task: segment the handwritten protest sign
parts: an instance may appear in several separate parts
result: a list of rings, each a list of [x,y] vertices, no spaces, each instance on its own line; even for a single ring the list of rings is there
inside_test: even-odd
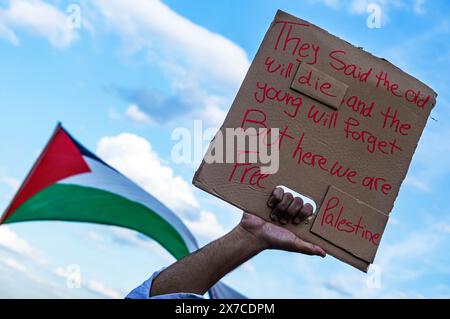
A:
[[[280,184],[312,198],[319,207],[313,218],[299,225],[289,225],[290,230],[302,238],[323,247],[328,253],[365,272],[373,261],[392,208],[429,115],[436,102],[436,93],[430,88],[385,60],[376,57],[307,22],[279,10],[259,49],[225,120],[210,148],[218,150],[216,143],[228,128],[246,130],[253,128],[259,138],[265,137],[265,148],[276,146],[279,163],[275,172],[263,172],[264,163],[260,160],[253,161],[213,161],[205,159],[196,173],[193,182],[196,186],[249,212],[267,219],[270,213],[266,203],[271,190]],[[242,154],[259,154],[262,150],[261,145],[250,147],[246,144],[244,148],[235,145],[231,150],[235,160]],[[223,146],[227,153],[231,151]]]

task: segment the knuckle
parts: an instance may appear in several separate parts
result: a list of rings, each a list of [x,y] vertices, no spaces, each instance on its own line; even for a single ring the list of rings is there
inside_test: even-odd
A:
[[[282,197],[284,192],[282,188],[278,187],[274,188],[274,189],[272,193],[275,197],[281,198]]]
[[[288,195],[285,194],[285,195],[282,200],[279,204],[280,208],[284,210],[287,210],[291,202],[291,200]]]
[[[293,205],[290,205],[286,211],[288,215],[291,215],[289,216],[293,217],[297,215],[297,210],[294,206],[293,208]]]
[[[293,195],[290,193],[288,192],[284,194],[284,196],[287,200],[292,201],[293,199]]]

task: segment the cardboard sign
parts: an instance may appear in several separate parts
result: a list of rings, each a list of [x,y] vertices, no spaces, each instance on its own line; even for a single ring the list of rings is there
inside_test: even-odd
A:
[[[267,148],[276,144],[279,155],[279,169],[270,174],[262,172],[263,161],[219,162],[203,161],[193,180],[194,185],[242,209],[267,219],[270,211],[266,204],[269,195],[274,187],[283,185],[314,200],[319,208],[314,217],[299,225],[286,226],[301,238],[321,246],[330,254],[365,272],[373,261],[390,213],[429,115],[436,102],[436,93],[430,88],[385,60],[376,57],[307,22],[278,10],[220,130],[211,144],[212,150],[228,128],[247,130],[251,128],[258,129],[258,138],[265,137]],[[246,144],[245,149],[233,145],[231,158],[237,159],[237,154],[259,154],[263,150],[259,144],[257,149]],[[275,141],[270,133],[277,132]]]
[[[388,216],[351,196],[331,186],[326,195],[311,229],[312,232],[329,241],[337,246],[347,250],[354,255],[361,258],[366,261],[373,262],[377,248],[388,219]]]

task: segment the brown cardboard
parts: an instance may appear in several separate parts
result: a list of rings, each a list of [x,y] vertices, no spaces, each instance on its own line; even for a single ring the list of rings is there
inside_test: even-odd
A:
[[[345,83],[335,79],[329,75],[311,66],[301,62],[290,88],[321,102],[325,105],[327,105],[337,110],[340,106],[341,102],[344,97],[348,87]],[[321,80],[320,84],[317,80]],[[317,82],[317,86],[313,85]]]
[[[310,231],[336,245],[346,250],[353,255],[371,263],[373,262],[376,252],[388,219],[388,216],[351,196],[331,185],[315,219]]]
[[[378,245],[371,247],[360,240],[352,240],[333,231],[320,228],[318,222],[324,211],[324,205],[331,196],[338,194],[343,198],[346,213],[350,219],[363,216],[369,228],[379,232],[381,236],[420,137],[432,109],[436,102],[436,93],[430,88],[385,60],[376,57],[344,41],[309,23],[279,10],[268,30],[220,130],[224,134],[226,128],[280,128],[279,144],[280,166],[275,174],[265,175],[258,171],[262,163],[237,165],[233,163],[207,163],[203,161],[193,179],[194,185],[246,211],[268,219],[269,211],[266,202],[272,189],[281,184],[313,199],[319,208],[315,221],[309,220],[297,226],[291,225],[287,227],[302,238],[323,247],[329,254],[363,271],[373,262]],[[295,80],[313,70],[309,87]],[[330,83],[321,88],[322,83]],[[235,148],[233,152],[243,152]]]

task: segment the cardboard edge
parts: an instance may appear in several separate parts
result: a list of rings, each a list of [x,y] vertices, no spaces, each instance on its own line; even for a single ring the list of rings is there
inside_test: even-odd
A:
[[[430,112],[435,107],[437,100],[438,93],[432,88],[427,84],[410,74],[409,74],[397,66],[391,63],[388,59],[375,55],[361,47],[358,47],[347,41],[341,38],[314,24],[308,21],[303,20],[284,11],[278,8],[274,21],[279,15],[283,15],[287,17],[291,18],[295,20],[300,20],[308,23],[312,26],[324,32],[330,36],[346,43],[350,46],[356,49],[373,58],[379,59],[385,63],[390,67],[402,73],[403,76],[408,77],[416,81],[425,87],[429,91],[432,96],[433,100],[431,104]]]

